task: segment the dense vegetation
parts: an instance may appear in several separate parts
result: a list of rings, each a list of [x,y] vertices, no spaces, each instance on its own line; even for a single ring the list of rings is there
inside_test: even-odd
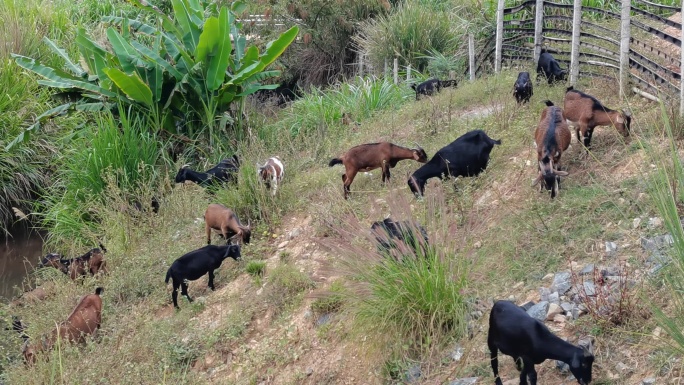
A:
[[[544,99],[561,100],[563,89],[540,86],[529,107],[517,108],[510,94],[514,71],[478,80],[416,103],[412,89],[382,76],[385,57],[394,54],[414,69],[413,78],[463,72],[463,37],[469,32],[483,37],[489,32],[492,7],[453,1],[256,2],[245,9],[238,3],[183,0],[53,2],[0,0],[0,31],[10,43],[0,48],[0,126],[0,145],[1,221],[11,223],[15,206],[50,233],[46,248],[73,256],[101,241],[108,246],[109,275],[75,284],[55,270],[40,269],[29,278],[47,289],[52,298],[35,306],[0,308],[3,320],[16,313],[29,323],[29,335],[37,340],[72,309],[75,298],[101,285],[106,288],[104,324],[99,337],[85,347],[63,347],[29,371],[21,363],[19,337],[7,331],[0,336],[0,379],[15,383],[146,383],[300,383],[310,374],[298,364],[317,366],[315,344],[340,354],[369,355],[357,365],[314,375],[318,383],[336,383],[339,376],[367,369],[375,375],[358,383],[401,382],[415,361],[427,368],[423,378],[454,379],[453,374],[488,376],[488,363],[479,352],[483,341],[477,314],[486,299],[514,295],[521,301],[530,293],[509,289],[520,280],[534,293],[543,275],[561,269],[571,261],[594,262],[604,258],[594,244],[638,237],[642,228],[632,228],[632,218],[662,215],[678,250],[684,250],[684,238],[679,221],[684,177],[678,160],[679,120],[638,99],[616,100],[610,84],[582,84],[611,105],[628,103],[638,118],[632,140],[625,142],[608,128],[598,132],[593,159],[584,159],[572,148],[567,162],[573,171],[556,202],[529,190],[527,178],[532,172],[531,128],[536,124]],[[404,144],[418,142],[431,154],[471,128],[482,128],[505,144],[493,152],[490,169],[478,179],[429,184],[426,199],[413,201],[405,187],[405,174],[416,167],[409,160],[396,167],[389,187],[380,188],[376,171],[371,178],[359,176],[352,187],[352,199],[343,202],[339,169],[327,169],[327,161],[354,144],[385,139]],[[162,277],[172,260],[204,243],[202,214],[208,202],[223,203],[254,224],[254,242],[243,249],[244,264],[227,261],[217,275],[217,293],[208,292],[202,279],[190,291],[202,299],[174,313]],[[425,224],[435,245],[427,255],[401,262],[381,259],[368,240],[366,223],[389,215],[415,218]],[[653,300],[653,311],[679,347],[683,346],[680,285],[684,262],[681,258],[653,285],[627,295],[661,297],[672,288],[673,307]],[[243,161],[237,186],[206,191],[196,185],[174,187],[173,178],[181,163],[203,170],[236,152]],[[636,315],[618,326],[599,315],[578,320],[572,334],[591,333],[622,343],[621,335],[655,326],[655,319],[643,319]],[[302,97],[283,110],[258,103],[249,94],[273,87],[280,80],[299,79],[305,87]],[[238,44],[224,65],[197,60],[204,27],[229,30],[233,41],[215,41],[208,46]],[[286,179],[275,198],[257,182],[254,164],[274,154],[286,161]],[[277,247],[283,241],[298,243],[290,221],[309,217],[308,233],[298,248]],[[372,73],[363,77],[348,77],[358,49],[366,53]],[[324,254],[332,272],[317,280],[309,265],[314,256]],[[457,342],[471,345],[462,365],[442,357]],[[153,197],[162,201],[158,216],[135,210],[136,203],[145,206]],[[274,23],[240,25],[238,18],[261,13]],[[310,332],[312,322],[300,319],[332,315],[336,320]],[[300,31],[278,27],[275,20],[300,19]],[[612,384],[608,369],[600,368],[597,383]],[[164,60],[171,52],[173,45],[185,63]],[[628,249],[631,264],[642,263],[635,249]],[[671,351],[657,347],[652,356],[672,357]],[[218,68],[229,67],[227,77],[218,80]],[[338,345],[352,344],[351,350],[336,350]]]

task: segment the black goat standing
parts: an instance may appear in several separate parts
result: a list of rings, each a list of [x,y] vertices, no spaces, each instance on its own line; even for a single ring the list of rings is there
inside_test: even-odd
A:
[[[432,78],[434,79],[429,79],[419,84],[412,84],[411,87],[416,93],[416,100],[419,100],[419,95],[422,94],[427,96],[431,96],[435,93],[440,91],[442,87],[442,82],[438,79]]]
[[[537,84],[539,83],[541,75],[547,79],[549,85],[551,85],[555,82],[563,82],[567,80],[567,70],[561,69],[559,64],[555,58],[549,53],[544,48],[540,55],[537,66]]]
[[[514,92],[513,92],[517,102],[519,104],[528,102],[533,95],[533,88],[529,73],[530,72],[519,72],[518,77],[514,85]]]
[[[199,172],[189,169],[188,165],[184,165],[178,172],[175,178],[175,183],[182,183],[188,180],[196,183],[204,187],[217,183],[225,182],[236,183],[237,181],[237,173],[239,169],[240,163],[236,154],[231,158],[225,159],[215,166],[205,172]]]
[[[570,367],[570,371],[581,385],[588,385],[592,378],[592,367],[594,360],[591,346],[587,348],[574,346],[551,333],[543,323],[531,317],[521,308],[512,302],[508,301],[497,301],[492,308],[489,321],[489,331],[487,341],[491,356],[491,363],[496,385],[503,385],[498,372],[498,360],[497,355],[499,350],[504,354],[513,357],[520,372],[520,385],[527,385],[529,380],[530,385],[537,385],[537,373],[533,365],[539,364],[548,359],[554,359],[567,363]]]
[[[175,260],[167,271],[165,282],[168,285],[169,279],[173,279],[173,288],[172,297],[175,308],[179,308],[177,301],[178,289],[181,286],[181,294],[187,297],[188,301],[193,302],[187,291],[188,287],[187,281],[198,279],[208,273],[209,277],[208,286],[212,291],[215,290],[214,283],[214,270],[218,269],[224,260],[230,257],[237,261],[241,260],[240,245],[224,245],[220,246],[212,245],[208,245],[199,249],[189,252]]]

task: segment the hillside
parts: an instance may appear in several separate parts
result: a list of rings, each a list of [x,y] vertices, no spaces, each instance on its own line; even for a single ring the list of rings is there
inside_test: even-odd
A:
[[[243,262],[225,261],[216,276],[217,291],[208,290],[206,276],[189,284],[193,303],[181,298],[179,312],[170,304],[170,287],[163,284],[164,273],[174,259],[205,244],[203,212],[210,201],[232,205],[253,179],[254,167],[243,167],[238,190],[211,195],[194,184],[178,185],[164,198],[159,215],[139,216],[120,210],[122,191],[110,190],[111,204],[103,208],[110,275],[75,284],[56,271],[42,271],[37,277],[51,296],[47,301],[22,307],[2,306],[2,315],[18,315],[28,323],[30,336],[40,336],[71,311],[78,297],[101,285],[105,288],[103,326],[97,338],[85,347],[66,347],[29,370],[19,356],[21,340],[9,330],[1,333],[2,354],[13,359],[5,374],[8,384],[374,384],[397,383],[430,384],[467,384],[455,380],[477,376],[476,383],[493,383],[486,340],[487,320],[493,299],[540,302],[540,288],[551,286],[555,273],[572,270],[572,285],[581,283],[580,271],[590,264],[631,280],[621,290],[628,302],[620,310],[546,322],[549,327],[572,342],[589,334],[596,339],[594,384],[638,384],[652,376],[656,383],[677,383],[682,362],[661,343],[664,337],[650,313],[652,303],[668,312],[672,308],[646,242],[666,233],[649,190],[655,162],[645,147],[656,153],[663,143],[659,106],[638,98],[618,100],[617,84],[586,80],[576,87],[601,99],[608,107],[630,107],[634,117],[631,137],[624,139],[612,128],[598,127],[593,138],[591,155],[585,156],[575,138],[562,160],[570,173],[555,200],[529,186],[536,175],[536,157],[532,134],[547,98],[562,106],[563,87],[536,86],[531,104],[517,107],[510,91],[517,72],[509,72],[443,90],[438,96],[408,103],[341,129],[345,134],[309,138],[311,151],[284,142],[281,152],[269,153],[256,142],[242,149],[245,166],[278,154],[286,166],[285,178],[276,198],[263,191],[256,202],[266,202],[271,222],[254,223],[252,242],[242,248]],[[445,278],[464,278],[460,294],[464,299],[463,325],[426,351],[419,351],[385,325],[364,325],[362,316],[354,310],[358,273],[380,262],[366,236],[371,223],[389,216],[400,219],[415,218],[424,225],[450,269]],[[379,170],[356,176],[349,201],[342,199],[341,167],[328,168],[327,162],[355,144],[385,140],[409,146],[417,141],[430,155],[471,129],[482,129],[503,143],[493,150],[488,170],[476,178],[447,181],[429,180],[424,200],[413,199],[406,185],[406,175],[417,168],[415,161],[401,161],[394,170],[388,187],[381,186]],[[540,383],[574,384],[549,361],[537,367]],[[502,378],[509,384],[517,383],[518,374],[511,358],[500,359]],[[246,272],[260,261],[266,263],[262,275]],[[620,314],[620,323],[607,320],[616,312]]]

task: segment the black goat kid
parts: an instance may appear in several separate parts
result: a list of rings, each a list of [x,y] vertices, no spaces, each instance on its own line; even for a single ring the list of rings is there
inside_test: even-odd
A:
[[[491,365],[494,373],[496,385],[503,385],[498,372],[498,360],[497,355],[499,350],[504,354],[512,356],[520,373],[520,385],[527,385],[529,380],[530,385],[537,385],[537,373],[533,365],[539,364],[548,359],[554,359],[567,363],[570,367],[570,371],[581,385],[588,385],[592,378],[592,367],[594,360],[591,345],[587,348],[574,346],[551,333],[543,323],[531,317],[521,308],[512,302],[508,301],[497,301],[492,308],[489,321],[489,332],[487,341],[491,356]]]
[[[167,272],[165,281],[168,285],[169,279],[173,279],[173,288],[172,297],[175,308],[179,308],[177,301],[178,292],[178,288],[181,287],[181,294],[187,297],[188,301],[192,302],[192,298],[187,294],[188,285],[186,281],[196,280],[208,273],[209,277],[208,286],[212,291],[215,290],[214,283],[214,270],[218,269],[224,260],[230,257],[237,261],[241,260],[240,245],[226,245],[220,246],[212,245],[208,245],[199,249],[189,252],[175,260]]]

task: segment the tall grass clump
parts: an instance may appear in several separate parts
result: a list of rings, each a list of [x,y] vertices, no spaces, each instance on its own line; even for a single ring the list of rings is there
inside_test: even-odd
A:
[[[146,129],[146,120],[139,116],[129,117],[123,110],[118,118],[108,113],[97,117],[97,126],[89,126],[74,134],[70,151],[65,152],[60,160],[56,181],[39,205],[44,225],[50,231],[49,242],[67,242],[72,245],[92,244],[98,233],[99,208],[104,202],[103,193],[108,187],[107,175],[112,175],[114,182],[119,189],[134,191],[141,185],[150,183],[156,176],[155,166],[160,159],[162,144],[155,134]]]
[[[375,19],[362,22],[360,32],[354,38],[361,51],[366,52],[374,68],[383,69],[385,61],[398,57],[401,64],[406,65],[410,64],[414,68],[424,71],[429,61],[422,56],[432,51],[453,54],[459,46],[458,32],[453,29],[449,13],[433,9],[411,2],[406,2],[398,7],[396,11],[388,15],[382,15]]]
[[[403,247],[390,253],[380,252],[368,226],[362,225],[356,214],[349,214],[341,225],[331,225],[332,230],[338,233],[341,239],[337,246],[331,245],[340,252],[343,273],[348,290],[341,291],[337,294],[345,297],[345,308],[354,321],[353,329],[362,335],[373,335],[370,339],[378,343],[373,347],[387,355],[386,359],[415,359],[432,353],[443,347],[445,343],[464,336],[467,329],[467,300],[465,292],[468,287],[467,273],[469,268],[463,257],[456,254],[457,247],[449,242],[447,218],[439,214],[440,210],[446,210],[444,196],[430,197],[424,207],[425,213],[412,213],[408,198],[399,198],[390,204],[393,220],[411,220],[424,216],[432,219],[428,226],[430,244],[424,248]],[[414,227],[412,231],[420,231]]]
[[[672,236],[673,246],[668,255],[669,264],[663,275],[664,280],[669,288],[673,314],[667,314],[660,308],[660,304],[652,304],[658,322],[672,339],[669,344],[680,353],[684,353],[684,231],[680,217],[684,201],[684,168],[678,150],[671,123],[668,118],[665,106],[661,104],[661,118],[663,123],[666,148],[662,149],[644,145],[657,169],[651,177],[651,195],[668,231]]]

